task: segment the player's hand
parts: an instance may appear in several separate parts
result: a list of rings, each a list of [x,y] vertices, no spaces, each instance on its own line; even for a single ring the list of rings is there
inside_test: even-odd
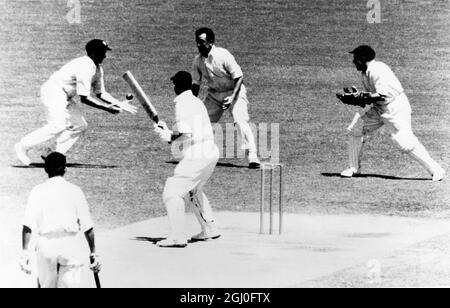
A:
[[[222,109],[224,110],[228,110],[226,109],[230,108],[233,103],[235,99],[235,97],[236,96],[233,95],[229,96],[224,99],[224,104],[223,102]]]
[[[159,136],[162,141],[170,143],[172,141],[172,137],[173,133],[170,129],[168,129],[166,124],[165,123],[161,121],[158,124],[154,124],[155,131]],[[160,124],[161,122],[163,123],[160,127]]]
[[[158,127],[159,127],[164,130],[169,130],[169,129],[166,122],[162,121],[160,121],[156,124],[154,124]]]
[[[97,254],[91,254],[90,257],[90,270],[97,273],[100,272],[101,268],[101,263],[100,259],[101,259],[99,255]]]
[[[116,105],[122,110],[120,111],[125,111],[130,113],[132,114],[136,114],[138,112],[138,108],[137,107],[130,104],[131,100],[127,100],[123,101]]]
[[[31,259],[30,254],[28,251],[23,251],[19,264],[21,268],[22,271],[28,275],[30,275],[32,272],[31,264],[30,259]]]

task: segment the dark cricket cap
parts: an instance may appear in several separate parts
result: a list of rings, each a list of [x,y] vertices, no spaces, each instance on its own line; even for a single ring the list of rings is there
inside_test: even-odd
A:
[[[361,45],[348,53],[353,54],[357,56],[362,57],[368,60],[372,60],[375,58],[376,54],[375,52],[370,46],[366,45]]]
[[[107,44],[104,40],[97,39],[93,39],[86,44],[86,51],[88,54],[92,53],[108,51],[112,50]]]
[[[185,71],[180,71],[170,78],[170,80],[174,82],[175,84],[182,83],[192,84],[192,77],[190,73]]]
[[[66,156],[58,152],[53,152],[46,157],[44,167],[46,172],[49,173],[53,173],[61,170],[65,168],[66,168]]]

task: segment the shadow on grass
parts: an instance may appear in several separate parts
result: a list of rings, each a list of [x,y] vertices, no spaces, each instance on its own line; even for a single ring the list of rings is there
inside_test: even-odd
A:
[[[218,162],[216,166],[218,167],[233,168],[249,169],[248,166],[237,165],[230,163],[228,163]],[[176,161],[167,161],[166,163],[169,164],[176,165],[180,162]]]
[[[89,169],[110,169],[119,168],[119,166],[101,165],[90,164],[86,164],[68,163],[67,166],[69,168]],[[44,163],[33,163],[29,166],[18,166],[16,165],[12,166],[13,168],[24,169],[31,169],[44,168]]]
[[[150,237],[135,237],[137,238],[133,238],[132,240],[144,242],[149,242],[153,244],[155,244],[160,241],[164,240],[167,238],[154,237],[156,238]],[[189,239],[188,242],[190,244],[195,243],[204,242],[206,241],[200,240],[195,240]]]
[[[374,174],[358,174],[360,175],[355,175],[352,177],[357,178],[377,178],[389,180],[398,180],[417,181],[428,181],[431,179],[427,178],[406,178],[393,176]],[[321,173],[322,176],[327,177],[335,177],[344,178],[338,173]]]

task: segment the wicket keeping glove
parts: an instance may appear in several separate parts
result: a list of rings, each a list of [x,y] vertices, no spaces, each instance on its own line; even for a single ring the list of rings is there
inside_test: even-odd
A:
[[[356,87],[352,86],[351,90],[347,88],[343,89],[344,93],[337,93],[336,96],[341,102],[347,105],[359,106],[359,107],[363,108],[367,105],[369,105],[373,103],[370,93],[366,92],[360,92]]]

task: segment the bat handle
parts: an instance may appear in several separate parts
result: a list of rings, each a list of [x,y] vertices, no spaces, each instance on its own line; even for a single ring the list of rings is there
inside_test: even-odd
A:
[[[153,121],[156,123],[159,123],[159,116],[158,115],[154,115],[153,117]]]
[[[97,289],[101,289],[101,285],[99,275],[97,272],[94,272],[94,278],[96,286]]]

